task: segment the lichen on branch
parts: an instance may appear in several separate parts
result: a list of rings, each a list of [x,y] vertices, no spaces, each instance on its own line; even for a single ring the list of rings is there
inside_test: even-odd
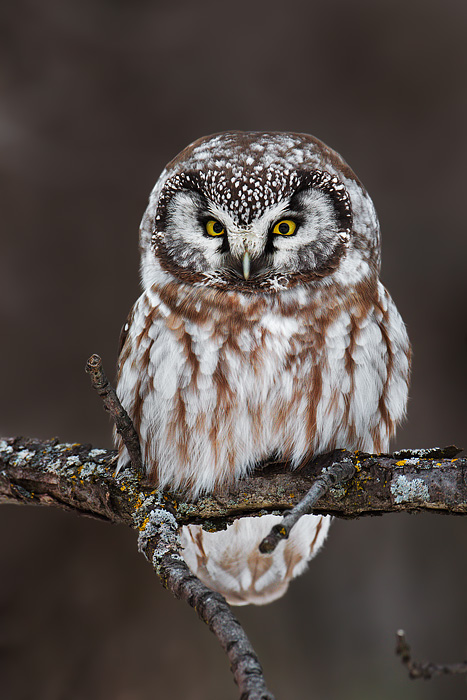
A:
[[[341,450],[322,456],[294,471],[284,462],[271,462],[260,465],[250,476],[216,493],[191,501],[170,493],[163,493],[143,482],[141,476],[128,468],[115,475],[115,451],[95,448],[89,445],[62,443],[55,439],[47,441],[18,437],[0,439],[0,502],[43,505],[52,505],[140,529],[152,510],[157,507],[172,510],[179,524],[200,523],[211,530],[221,528],[238,517],[282,512],[291,509],[307,492],[327,461],[338,462]],[[417,511],[467,514],[467,459],[456,457],[460,449],[453,447],[440,449],[403,451],[390,455],[369,455],[357,452],[345,453],[352,461],[357,473],[349,482],[337,488],[331,488],[315,505],[314,512],[348,518],[402,511]]]

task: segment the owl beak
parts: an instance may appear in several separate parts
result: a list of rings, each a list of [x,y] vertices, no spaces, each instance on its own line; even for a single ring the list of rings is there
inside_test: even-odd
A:
[[[251,258],[250,254],[247,249],[245,251],[242,258],[242,265],[243,275],[245,280],[248,281],[250,274],[250,262]]]

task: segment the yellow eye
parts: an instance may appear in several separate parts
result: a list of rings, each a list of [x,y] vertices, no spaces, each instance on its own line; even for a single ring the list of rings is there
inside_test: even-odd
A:
[[[278,235],[289,236],[295,233],[297,227],[296,223],[292,220],[281,220],[274,226],[273,233]]]
[[[225,233],[225,229],[223,225],[219,221],[215,220],[209,220],[206,224],[206,231],[208,235],[213,236],[219,236]]]

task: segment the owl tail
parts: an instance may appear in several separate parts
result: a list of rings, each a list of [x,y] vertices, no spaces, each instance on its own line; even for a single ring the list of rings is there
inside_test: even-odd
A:
[[[295,526],[289,538],[280,542],[273,554],[261,554],[258,549],[260,542],[269,532],[272,526],[280,520],[280,516],[266,515],[259,517],[246,517],[237,520],[225,530],[212,533],[204,531],[201,526],[195,525],[184,526],[181,532],[182,554],[191,571],[208,587],[222,594],[230,605],[267,604],[284,595],[291,580],[306,570],[308,563],[320,549],[327,535],[332,518],[328,516],[305,515]]]

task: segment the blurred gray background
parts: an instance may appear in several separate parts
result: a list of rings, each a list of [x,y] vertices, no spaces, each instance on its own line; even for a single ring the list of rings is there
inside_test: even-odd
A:
[[[238,0],[227,4],[212,0],[162,2],[110,0],[20,0],[2,4],[0,51],[0,178],[2,243],[0,260],[1,376],[0,434],[52,437],[110,447],[111,427],[83,369],[88,356],[98,351],[112,376],[120,327],[139,292],[137,234],[147,197],[164,164],[189,142],[202,135],[227,129],[290,130],[313,133],[341,153],[360,177],[375,201],[383,232],[383,278],[406,321],[414,348],[414,370],[408,421],[398,434],[397,446],[467,445],[465,399],[467,339],[465,320],[466,292],[465,174],[467,105],[467,4],[462,0],[336,0],[329,2]],[[0,510],[0,685],[5,699],[140,700],[167,697],[186,700],[234,700],[237,696],[225,657],[193,611],[164,591],[136,547],[136,533],[52,510],[3,506]],[[242,609],[238,613],[260,656],[270,686],[279,700],[460,699],[467,693],[463,678],[411,682],[393,654],[395,630],[404,626],[418,658],[456,662],[467,656],[466,521],[450,517],[397,515],[334,524],[324,550],[283,600],[267,607]]]

